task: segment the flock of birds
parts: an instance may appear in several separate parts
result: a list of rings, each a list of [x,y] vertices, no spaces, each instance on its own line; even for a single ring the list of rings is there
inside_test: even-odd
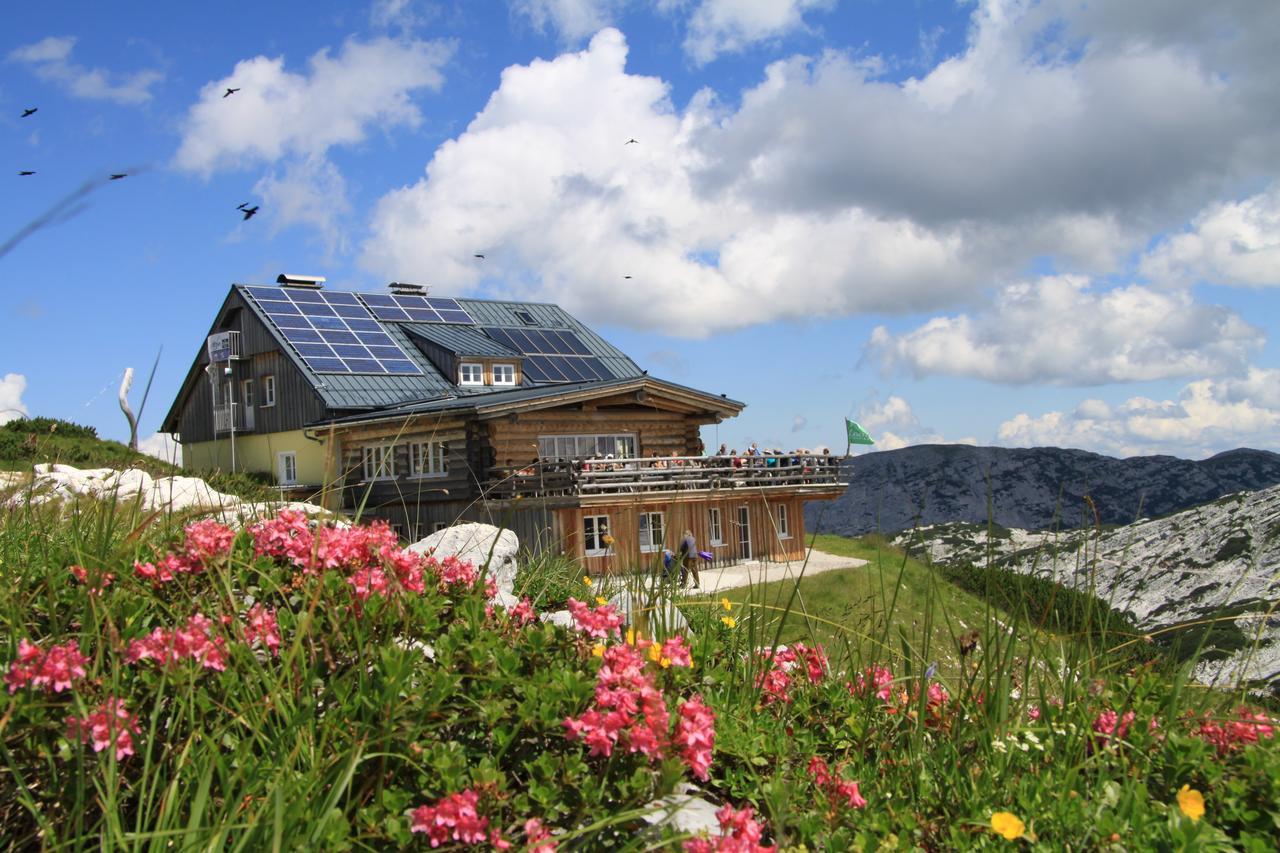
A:
[[[250,206],[247,202],[238,205],[236,209],[243,214],[243,220],[250,220],[259,210],[259,205]],[[39,107],[23,108],[20,118],[28,118],[38,112]],[[129,172],[122,173],[110,173],[108,180],[113,181],[121,180],[129,176]],[[21,170],[17,174],[22,177],[32,176],[37,174],[35,170]],[[224,99],[241,90],[238,88],[226,88]]]
[[[236,210],[242,213],[244,222],[249,220],[258,213],[260,206],[256,205],[250,206],[248,201],[237,206]],[[23,110],[21,118],[27,118],[38,112],[39,107],[30,107]],[[240,88],[226,87],[224,93],[221,97],[225,99],[240,91]],[[114,181],[123,179],[129,176],[128,172],[123,173],[113,173],[109,174],[109,180]],[[37,173],[33,170],[23,170],[18,172],[18,176],[32,176]],[[623,145],[638,144],[639,140],[629,137]],[[485,253],[475,253],[474,258],[480,260],[485,260]],[[624,275],[624,279],[632,279],[632,275]]]

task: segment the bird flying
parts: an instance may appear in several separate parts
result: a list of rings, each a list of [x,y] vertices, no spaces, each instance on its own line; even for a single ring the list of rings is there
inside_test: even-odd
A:
[[[128,173],[114,173],[110,175],[109,180],[115,181],[116,180],[122,179],[128,176]]]
[[[19,176],[29,176],[37,173],[34,171],[28,171],[24,170],[19,172]]]
[[[248,206],[248,203],[240,203],[242,204],[238,205],[236,209],[240,211],[244,211]]]
[[[259,211],[259,206],[253,206],[253,207],[242,208],[243,218],[246,221],[253,217]]]
[[[477,253],[473,256],[478,259],[485,259],[485,255],[480,253]]]
[[[240,91],[240,88],[226,88],[225,94],[221,97],[224,99],[237,92]]]
[[[25,118],[30,116],[38,111],[38,108],[25,108],[23,112],[21,117]]]
[[[631,144],[638,143],[638,140],[634,138],[630,138],[623,144]]]
[[[632,277],[631,275],[630,275],[624,275],[623,278],[628,280],[633,278]]]

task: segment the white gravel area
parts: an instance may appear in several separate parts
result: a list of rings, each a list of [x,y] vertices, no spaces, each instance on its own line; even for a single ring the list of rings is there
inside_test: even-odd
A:
[[[721,568],[711,568],[700,570],[701,592],[709,594],[728,589],[773,582],[790,578],[813,575],[834,570],[861,566],[867,564],[866,560],[835,555],[811,549],[807,561],[782,562],[778,563],[751,561]],[[686,592],[697,593],[692,587],[686,587]]]

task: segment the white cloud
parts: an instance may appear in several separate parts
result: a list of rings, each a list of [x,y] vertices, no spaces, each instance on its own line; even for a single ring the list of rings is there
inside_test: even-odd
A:
[[[254,193],[261,198],[266,217],[276,230],[287,225],[304,224],[312,227],[323,237],[328,253],[345,252],[348,247],[347,235],[351,208],[347,198],[346,183],[336,166],[321,155],[287,161],[282,168],[263,177],[254,185]]]
[[[497,90],[466,130],[436,150],[421,179],[382,197],[363,248],[362,266],[393,278],[428,278],[442,289],[472,293],[501,282],[504,295],[556,301],[588,320],[699,336],[762,322],[878,312],[938,311],[974,303],[981,293],[1024,275],[1029,264],[1047,259],[1062,272],[1110,275],[1171,222],[1184,222],[1228,187],[1280,171],[1280,126],[1266,82],[1275,73],[1249,17],[1268,14],[1237,5],[1212,12],[1237,27],[1169,27],[1151,14],[1121,19],[1089,17],[1075,5],[989,2],[977,5],[967,48],[904,85],[881,78],[881,62],[834,52],[773,63],[759,84],[740,94],[703,91],[677,107],[663,79],[626,73],[626,42],[616,30],[599,31],[585,50],[506,69]],[[1206,358],[1233,360],[1248,331]],[[1211,15],[1194,4],[1179,13],[1198,20]],[[1096,38],[1078,34],[1083,20],[1100,28]],[[490,259],[480,268],[470,256],[486,249]]]
[[[348,39],[335,56],[325,49],[311,56],[306,73],[286,71],[283,58],[259,56],[238,62],[230,75],[206,84],[186,117],[181,144],[175,159],[180,168],[208,175],[216,170],[271,163],[287,156],[312,157],[326,153],[333,146],[358,144],[373,126],[385,132],[400,127],[418,127],[424,118],[410,96],[419,89],[439,90],[443,83],[442,67],[452,55],[452,46],[444,42],[382,37],[368,41]],[[224,98],[227,87],[241,90]]]
[[[25,375],[14,373],[7,373],[0,381],[0,425],[29,415],[28,410],[21,398],[27,387],[27,381]]]
[[[70,58],[77,40],[74,36],[58,37],[50,36],[37,42],[14,49],[7,55],[10,60],[28,66],[40,79],[57,84],[73,96],[87,99],[106,100],[124,104],[140,104],[152,99],[151,88],[164,79],[164,75],[158,70],[145,70],[128,73],[117,73],[98,68],[90,68],[73,63]]]
[[[1251,286],[1280,286],[1280,182],[1270,185],[1265,191],[1240,201],[1213,204],[1194,218],[1189,231],[1166,238],[1141,260],[1141,273],[1157,283],[1183,285],[1204,281],[1219,284]]]
[[[856,453],[893,450],[919,444],[960,444],[977,445],[975,437],[948,438],[937,431],[922,424],[909,402],[901,396],[891,395],[883,400],[873,394],[859,406],[855,420],[872,436],[876,444],[868,446],[856,446],[850,451]]]
[[[182,465],[182,450],[181,445],[175,442],[170,435],[158,432],[139,441],[138,451],[177,465]]]
[[[1197,380],[1185,386],[1176,400],[1158,401],[1136,396],[1115,407],[1094,400],[1086,400],[1072,412],[1051,411],[1037,416],[1021,413],[999,425],[999,443],[1015,446],[1070,446],[1123,456],[1162,453],[1199,457],[1241,446],[1277,450],[1280,422],[1280,369],[1251,368],[1243,378]]]
[[[421,25],[438,14],[438,10],[421,0],[374,0],[370,8],[370,21],[376,27],[408,30]]]
[[[803,13],[815,10],[829,10],[835,6],[835,0],[701,0],[688,22],[688,32],[684,45],[685,50],[697,63],[706,64],[722,53],[739,52],[754,44],[777,38],[805,26]]]
[[[554,29],[566,43],[575,43],[600,29],[613,23],[628,0],[511,0],[511,8],[515,13],[528,19],[534,27],[542,31]]]
[[[865,354],[890,369],[904,369],[917,376],[936,374],[973,377],[1001,383],[1049,383],[1086,385],[1241,372],[1265,340],[1262,331],[1225,308],[1196,303],[1186,292],[1162,292],[1135,285],[1104,291],[1093,289],[1083,276],[1056,276],[1006,287],[988,311],[972,316],[936,317],[915,330],[894,336],[883,326],[874,329]]]
[[[800,432],[808,425],[808,418],[802,415],[797,415],[793,417],[791,429],[791,433]]]

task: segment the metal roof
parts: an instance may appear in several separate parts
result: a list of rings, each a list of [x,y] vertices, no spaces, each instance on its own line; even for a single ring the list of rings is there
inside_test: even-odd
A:
[[[553,395],[572,388],[608,385],[610,380],[591,383],[551,383],[512,390],[481,386],[461,388],[440,372],[412,341],[410,335],[425,327],[432,336],[452,336],[460,341],[464,335],[471,344],[479,346],[483,337],[498,357],[512,355],[512,351],[489,339],[477,328],[447,324],[407,324],[379,321],[381,326],[421,371],[421,375],[383,374],[316,373],[298,355],[240,283],[233,288],[314,388],[329,409],[336,414],[344,412],[364,412],[450,396],[460,398],[515,394],[545,390]],[[573,331],[616,379],[636,378],[645,374],[631,359],[558,306],[552,304],[458,298],[456,302],[472,316],[478,326],[564,329]],[[535,318],[537,326],[528,327],[514,312],[525,311]],[[486,355],[479,352],[464,352],[469,355]]]
[[[463,356],[521,358],[522,354],[493,340],[473,326],[450,324],[403,324],[403,328],[409,333],[410,337],[419,336],[456,355]]]

